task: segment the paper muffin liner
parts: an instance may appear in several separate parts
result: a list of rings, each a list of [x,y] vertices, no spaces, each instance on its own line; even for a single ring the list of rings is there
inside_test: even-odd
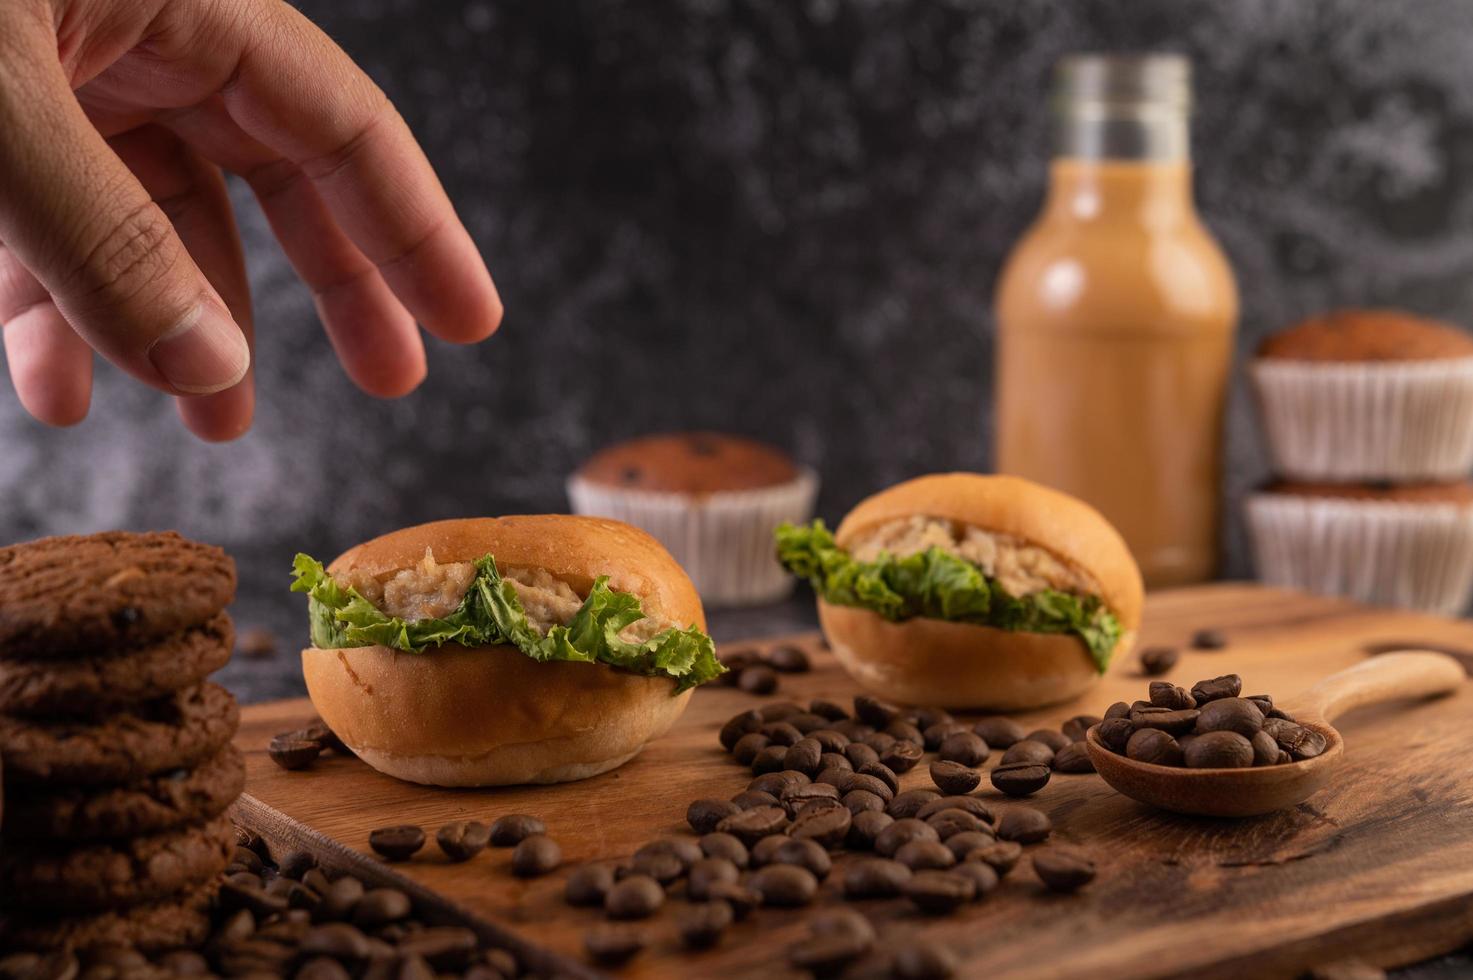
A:
[[[1276,473],[1291,479],[1343,481],[1440,481],[1465,477],[1473,466],[1473,357],[1404,363],[1333,364],[1259,359],[1249,367]]]
[[[718,606],[754,605],[783,599],[792,591],[794,580],[775,559],[774,531],[781,522],[803,523],[812,516],[819,480],[814,472],[805,468],[794,481],[774,487],[700,495],[648,491],[593,483],[575,475],[568,480],[567,489],[574,513],[612,518],[640,527],[658,539],[686,570],[706,604]]]
[[[1259,579],[1267,584],[1353,598],[1371,604],[1403,607],[1448,615],[1462,614],[1473,591],[1473,508],[1447,503],[1419,503],[1321,498],[1266,493],[1250,496],[1246,510]]]

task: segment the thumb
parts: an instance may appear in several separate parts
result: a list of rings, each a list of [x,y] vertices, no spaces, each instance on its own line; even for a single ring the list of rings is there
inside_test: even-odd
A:
[[[0,172],[0,237],[43,286],[73,329],[106,358],[148,383],[179,394],[204,394],[231,387],[243,378],[251,360],[248,345],[226,306],[184,248],[168,219],[84,115],[55,56],[54,37],[51,44],[25,44],[20,57],[0,59]]]

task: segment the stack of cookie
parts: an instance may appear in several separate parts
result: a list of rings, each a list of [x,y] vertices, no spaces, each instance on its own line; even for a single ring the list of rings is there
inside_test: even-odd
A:
[[[3,761],[4,799],[0,833],[0,948],[75,948],[118,945],[157,949],[199,942],[209,930],[208,907],[215,885],[234,848],[234,831],[225,811],[244,787],[244,761],[231,744],[239,713],[231,694],[204,679],[229,659],[234,629],[224,609],[235,593],[235,565],[221,550],[168,533],[113,533],[53,538],[0,549],[0,757]]]

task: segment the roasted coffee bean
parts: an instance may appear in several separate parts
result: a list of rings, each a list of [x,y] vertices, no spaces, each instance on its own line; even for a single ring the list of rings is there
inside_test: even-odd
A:
[[[699,846],[704,856],[728,860],[739,869],[747,867],[749,859],[749,853],[745,845],[733,835],[720,832],[703,835],[699,842]]]
[[[1046,887],[1053,891],[1066,893],[1076,891],[1093,880],[1096,874],[1095,863],[1084,854],[1071,848],[1055,846],[1036,852],[1032,858],[1032,864],[1035,872]]]
[[[831,722],[825,717],[808,712],[804,712],[785,719],[786,723],[790,724],[806,737],[818,731],[827,729]]]
[[[885,802],[883,798],[876,794],[867,790],[855,789],[845,793],[841,801],[845,807],[854,815],[869,811],[883,811],[885,807]],[[1274,752],[1278,751],[1276,743]]]
[[[742,810],[779,805],[779,799],[774,795],[764,791],[747,790],[732,797],[730,802]]]
[[[709,887],[707,901],[724,901],[732,910],[735,919],[739,921],[746,918],[749,913],[761,904],[761,897],[754,889],[742,884],[723,882],[714,882]]]
[[[340,960],[365,960],[370,956],[372,949],[369,939],[362,931],[345,923],[330,923],[316,926],[304,933],[298,944],[298,952],[303,956],[325,956]]]
[[[535,834],[524,838],[513,850],[511,865],[512,873],[520,877],[534,877],[549,873],[554,870],[562,863],[562,854],[560,846],[549,837],[543,834]]]
[[[942,760],[956,763],[968,767],[980,766],[990,754],[988,743],[981,737],[970,731],[959,731],[946,736],[942,741],[938,750],[938,754]]]
[[[1075,742],[1056,753],[1052,763],[1053,771],[1074,774],[1091,773],[1096,771],[1084,742]]]
[[[1229,674],[1208,680],[1198,681],[1191,689],[1191,695],[1196,701],[1199,708],[1209,702],[1223,698],[1232,697],[1238,697],[1241,693],[1241,677],[1236,674]]]
[[[1180,735],[1193,730],[1201,713],[1196,709],[1185,709],[1179,710],[1159,709],[1152,711],[1134,711],[1130,716],[1131,723],[1138,729],[1156,729],[1172,735]]]
[[[748,784],[748,790],[752,790],[769,793],[778,799],[790,788],[807,784],[812,781],[807,775],[793,770],[779,770],[779,771],[762,775],[755,778]]]
[[[1031,739],[1023,739],[1014,744],[1005,751],[999,763],[1000,766],[1023,764],[1051,765],[1055,750],[1043,742]]]
[[[771,701],[757,709],[764,722],[777,722],[796,715],[806,713],[805,706],[793,701]]]
[[[820,773],[831,771],[835,774],[853,772],[854,766],[845,755],[840,752],[833,752],[825,751],[820,758]]]
[[[847,736],[831,728],[823,727],[810,732],[807,737],[812,738],[820,743],[824,753],[836,753],[842,755],[851,742]]]
[[[961,809],[952,808],[940,811],[926,818],[925,822],[935,830],[942,841],[947,841],[952,836],[967,832],[990,832],[992,828],[975,816]]]
[[[1255,754],[1254,745],[1246,738],[1234,731],[1213,731],[1198,735],[1183,749],[1183,764],[1189,768],[1246,768],[1253,765]]]
[[[879,832],[874,841],[874,850],[883,857],[892,857],[904,844],[920,840],[939,841],[939,835],[936,830],[921,820],[912,817],[897,819]]]
[[[1180,657],[1180,653],[1176,648],[1164,646],[1156,646],[1143,649],[1139,655],[1139,664],[1142,673],[1147,676],[1159,676],[1168,672],[1176,665]]]
[[[1154,681],[1149,684],[1149,699],[1152,705],[1174,710],[1190,709],[1197,707],[1195,698],[1184,688],[1166,681]]]
[[[420,956],[437,970],[459,972],[469,967],[476,956],[479,943],[476,933],[467,928],[459,926],[432,926],[411,934],[397,944],[400,956]]]
[[[1285,719],[1271,719],[1265,723],[1264,730],[1275,739],[1282,750],[1286,752],[1296,761],[1300,761],[1321,755],[1328,747],[1328,741],[1324,735],[1313,729]]]
[[[936,814],[949,809],[961,809],[989,825],[995,820],[995,816],[989,806],[982,800],[974,796],[952,795],[931,799],[914,814],[917,818],[925,820]]]
[[[668,853],[646,853],[632,858],[626,872],[627,875],[645,875],[666,886],[679,879],[686,868],[677,857]]]
[[[888,802],[886,812],[897,820],[914,816],[927,804],[941,797],[934,790],[917,789],[907,791],[899,794]]]
[[[365,894],[365,887],[360,879],[350,876],[344,876],[332,882],[324,894],[322,902],[315,911],[314,918],[326,922],[340,921],[351,917],[357,904]]]
[[[796,817],[790,830],[790,835],[796,839],[808,839],[826,848],[836,848],[845,841],[852,823],[852,812],[844,806],[837,806],[802,812]]]
[[[873,928],[865,917],[850,910],[836,909],[816,914],[809,924],[809,936],[789,948],[788,959],[793,966],[818,976],[827,976],[835,974],[866,953],[873,947],[876,937]]]
[[[1274,703],[1272,697],[1266,694],[1245,695],[1244,697],[1248,700],[1254,703],[1267,718],[1274,709]]]
[[[1127,757],[1136,761],[1165,766],[1180,766],[1182,759],[1182,751],[1176,739],[1166,732],[1158,729],[1144,728],[1133,733],[1127,743],[1125,753]]]
[[[307,767],[319,757],[322,751],[322,746],[318,741],[277,735],[268,742],[268,757],[278,766],[287,770],[298,770]]]
[[[724,749],[731,752],[741,736],[758,731],[764,723],[764,719],[758,711],[748,710],[730,718],[723,726],[719,734],[719,739]]]
[[[1281,751],[1275,739],[1268,732],[1261,730],[1254,734],[1250,740],[1254,755],[1253,760],[1253,766],[1263,766],[1277,764]]]
[[[921,743],[900,740],[880,755],[880,762],[897,774],[907,772],[922,760],[925,753]]]
[[[1062,732],[1050,729],[1041,729],[1028,733],[1026,739],[1042,742],[1055,752],[1061,749],[1073,740]]]
[[[1072,717],[1061,726],[1061,733],[1076,743],[1084,740],[1089,729],[1095,725],[1100,723],[1103,719],[1097,716],[1085,714]]]
[[[929,751],[937,751],[947,736],[962,732],[971,732],[969,726],[959,722],[949,720],[933,724],[923,730],[924,746]]]
[[[882,761],[878,761],[860,767],[856,770],[857,774],[870,776],[879,780],[889,789],[891,796],[899,792],[899,780],[896,772]]]
[[[893,818],[881,811],[866,811],[853,815],[850,830],[845,842],[850,849],[867,850],[873,849],[876,838],[883,830],[895,822]]]
[[[1041,811],[1030,807],[1013,807],[1004,813],[998,823],[996,834],[999,839],[1018,843],[1037,843],[1048,838],[1052,830],[1052,823],[1048,815]]]
[[[822,769],[814,779],[815,782],[824,783],[839,788],[842,794],[844,786],[848,778],[852,773],[852,768],[841,768],[836,765]]]
[[[698,842],[682,837],[659,838],[646,843],[636,850],[634,858],[650,855],[670,855],[678,860],[683,870],[704,856],[703,852]]]
[[[367,891],[354,907],[353,923],[361,927],[374,928],[406,918],[411,913],[411,902],[408,896],[400,890],[388,888],[376,888]]]
[[[440,828],[436,834],[436,841],[442,852],[453,861],[464,861],[473,857],[485,848],[489,843],[490,829],[488,825],[480,821],[469,820],[452,822]]]
[[[843,881],[843,890],[846,898],[854,899],[887,898],[898,896],[913,873],[911,868],[896,860],[885,858],[862,858],[846,866]]]
[[[1097,731],[1100,741],[1109,749],[1119,754],[1124,754],[1130,737],[1136,730],[1134,725],[1127,717],[1113,717],[1102,721]]]
[[[975,885],[971,879],[939,870],[923,870],[915,872],[902,889],[903,893],[921,911],[932,914],[943,914],[951,912],[975,897]]]
[[[942,759],[931,763],[929,767],[929,773],[933,782],[941,793],[948,795],[959,795],[969,793],[980,784],[981,774],[975,769],[960,762]]]
[[[788,746],[780,744],[770,744],[757,752],[750,764],[751,771],[758,776],[765,774],[781,771],[786,768],[786,757]]]
[[[411,857],[423,847],[426,837],[422,828],[414,825],[399,825],[372,830],[369,836],[369,845],[378,854],[390,861],[402,861]]]
[[[796,907],[806,905],[812,901],[818,890],[818,878],[807,868],[791,864],[772,864],[757,871],[750,877],[749,886],[759,894],[764,905],[782,907]]]
[[[839,732],[847,737],[853,742],[861,742],[877,731],[871,726],[857,719],[850,718],[835,722],[831,725],[832,729]]]
[[[786,748],[795,744],[804,737],[803,733],[795,726],[786,720],[767,722],[759,731],[770,739],[771,745]]]
[[[640,919],[649,917],[665,903],[665,891],[656,880],[646,875],[632,874],[614,884],[607,892],[604,901],[604,908],[607,915],[614,919]]]
[[[680,909],[676,917],[676,930],[683,945],[691,949],[705,949],[716,945],[734,920],[735,916],[730,905],[723,901],[715,900],[688,905]]]
[[[844,748],[844,754],[856,771],[869,764],[878,764],[880,755],[872,748],[862,742],[852,741]]]
[[[605,923],[592,926],[584,935],[584,948],[592,960],[604,966],[619,966],[628,962],[646,947],[647,940],[641,931],[625,926],[616,926]]]
[[[744,668],[740,671],[737,682],[737,686],[740,690],[753,695],[762,696],[771,695],[778,687],[778,674],[771,667],[761,664],[755,664]]]
[[[973,726],[973,731],[986,742],[991,749],[1006,749],[1026,738],[1026,731],[1020,724],[1010,718],[995,716],[982,719]]]
[[[761,652],[754,648],[743,647],[732,650],[721,650],[718,654],[721,663],[730,670],[739,670],[751,665],[762,662]]]
[[[546,833],[546,827],[543,821],[537,817],[523,814],[513,814],[500,817],[491,826],[490,845],[498,847],[513,847],[530,835]]]
[[[325,895],[333,881],[320,868],[312,868],[302,875],[301,882],[320,896]]]
[[[1122,701],[1118,701],[1111,704],[1106,710],[1102,718],[1102,722],[1120,718],[1127,718],[1130,710],[1130,705]]]
[[[972,881],[974,888],[974,899],[981,899],[995,890],[1000,882],[999,874],[990,866],[980,861],[967,862],[963,861],[950,869],[952,874],[968,878]]]
[[[947,980],[955,974],[959,963],[954,953],[944,947],[926,943],[902,947],[894,957],[892,973],[899,980]]]
[[[1022,763],[994,768],[991,773],[991,781],[993,786],[1006,795],[1016,797],[1031,795],[1046,786],[1049,781],[1051,770],[1045,765]]]
[[[760,732],[750,732],[741,736],[731,750],[732,757],[738,763],[745,766],[752,766],[760,752],[769,746],[770,740],[766,735]]]
[[[846,794],[858,791],[867,793],[880,798],[885,805],[893,799],[894,793],[889,785],[877,777],[864,773],[854,773],[846,777],[840,784],[841,791]]]
[[[860,720],[877,728],[882,728],[890,723],[900,713],[900,709],[894,705],[868,695],[861,695],[854,698],[854,714]]]
[[[778,838],[782,841],[766,865],[785,864],[796,865],[805,868],[820,880],[826,878],[832,868],[832,862],[826,850],[816,842],[810,839]]]
[[[811,738],[802,738],[787,749],[784,759],[784,768],[800,772],[810,777],[817,774],[823,750],[821,743]]]
[[[568,904],[576,906],[602,906],[607,894],[614,884],[614,874],[612,869],[605,865],[584,864],[578,867],[570,874],[566,882],[564,896]]]
[[[1204,650],[1222,650],[1228,645],[1227,635],[1222,631],[1217,629],[1202,629],[1195,632],[1192,637],[1192,645],[1195,649]]]
[[[293,975],[293,980],[351,980],[351,975],[345,967],[335,960],[324,957],[317,957],[304,960]]]
[[[706,834],[712,832],[722,819],[741,811],[741,807],[730,801],[708,798],[693,801],[687,808],[686,819],[690,827],[698,834]]]
[[[938,840],[913,840],[897,848],[892,857],[913,870],[942,869],[950,867],[957,862],[954,853]]]
[[[1201,709],[1194,729],[1197,734],[1222,731],[1234,732],[1248,739],[1261,730],[1265,719],[1259,707],[1251,701],[1238,697],[1227,697],[1211,701]]]
[[[953,854],[959,862],[965,860],[970,853],[990,845],[996,841],[993,831],[988,829],[962,831],[943,838],[943,842]]]
[[[210,972],[210,966],[204,956],[191,950],[175,950],[162,956],[157,962],[158,967],[168,973],[178,977],[195,976],[207,976]]]
[[[1008,841],[998,841],[971,851],[965,856],[964,861],[980,861],[993,868],[999,876],[1006,876],[1016,865],[1022,856],[1022,848],[1019,843]]]
[[[687,880],[686,893],[692,901],[703,901],[708,900],[711,886],[719,882],[735,883],[739,880],[740,874],[738,866],[728,859],[709,857],[695,862],[690,868]]]
[[[774,834],[757,841],[750,849],[750,865],[754,868],[760,868],[772,862],[778,850],[788,839],[785,834]]]
[[[802,649],[792,645],[779,645],[769,650],[765,659],[768,664],[776,670],[786,673],[799,673],[808,672],[811,668],[809,657]]]
[[[780,800],[791,816],[796,816],[799,810],[813,802],[823,800],[837,804],[841,794],[836,786],[825,783],[809,783],[803,785],[790,787],[781,794]]]
[[[784,832],[789,822],[787,813],[782,807],[762,807],[743,811],[725,818],[716,826],[719,832],[732,834],[749,847],[762,838],[767,836]]]
[[[924,749],[924,737],[922,731],[915,725],[901,718],[897,718],[888,724],[883,731],[900,742],[907,742]]]
[[[819,698],[810,702],[809,711],[834,721],[842,721],[850,718],[849,711],[835,701]]]
[[[871,747],[881,756],[895,745],[898,740],[885,732],[875,732],[863,738],[863,743]]]

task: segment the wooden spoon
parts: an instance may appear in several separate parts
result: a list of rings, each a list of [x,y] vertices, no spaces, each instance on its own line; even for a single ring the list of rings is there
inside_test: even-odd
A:
[[[1294,806],[1320,789],[1342,765],[1345,741],[1329,722],[1350,709],[1380,702],[1445,695],[1458,689],[1467,678],[1461,664],[1444,654],[1427,652],[1403,652],[1380,655],[1330,676],[1282,706],[1299,724],[1316,730],[1328,740],[1326,750],[1318,757],[1286,764],[1238,769],[1189,769],[1139,762],[1113,752],[1099,738],[1097,726],[1088,730],[1086,747],[1099,775],[1114,789],[1136,800],[1176,813],[1231,817],[1259,815]]]

